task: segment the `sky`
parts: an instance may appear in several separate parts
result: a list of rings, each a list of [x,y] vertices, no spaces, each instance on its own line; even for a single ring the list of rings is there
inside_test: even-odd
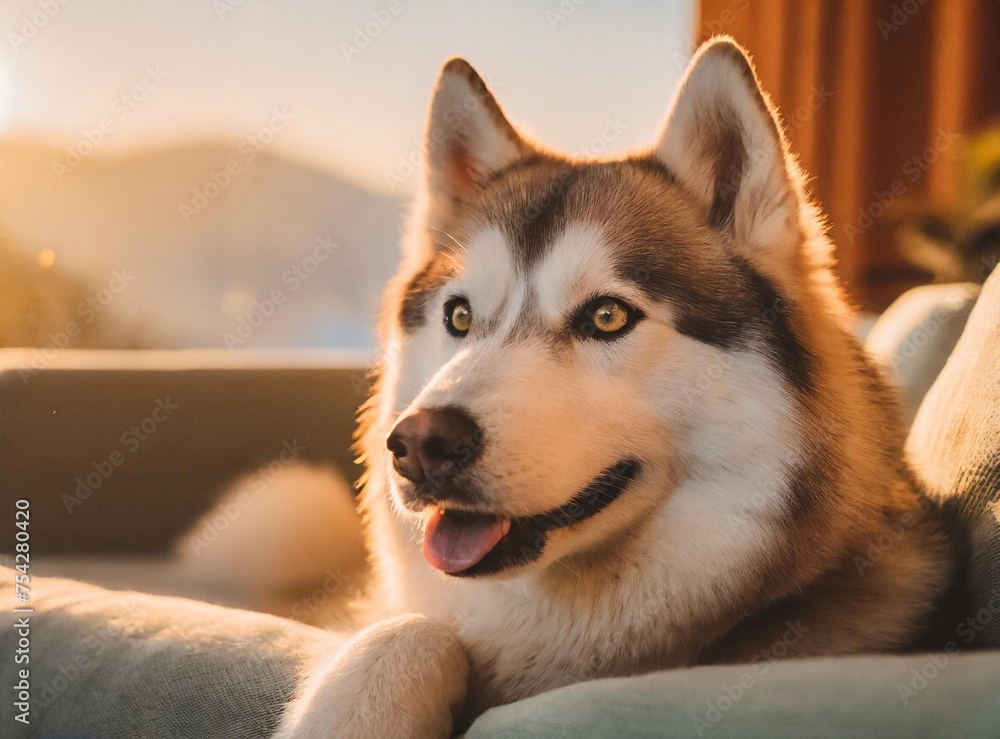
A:
[[[509,117],[525,131],[547,145],[562,151],[611,154],[651,144],[690,52],[694,0],[515,0],[488,2],[394,0],[319,2],[292,0],[3,0],[0,4],[0,136],[31,135],[76,148],[90,138],[95,153],[112,155],[135,148],[195,139],[262,140],[288,156],[325,168],[365,187],[405,197],[413,192],[429,95],[441,64],[452,55],[465,56],[490,84]]]

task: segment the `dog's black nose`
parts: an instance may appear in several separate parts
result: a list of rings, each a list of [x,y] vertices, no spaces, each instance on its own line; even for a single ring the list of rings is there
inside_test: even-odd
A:
[[[481,448],[481,433],[475,421],[464,411],[458,408],[419,409],[399,420],[387,438],[387,447],[392,454],[394,467],[400,475],[417,484],[449,473],[475,459]]]

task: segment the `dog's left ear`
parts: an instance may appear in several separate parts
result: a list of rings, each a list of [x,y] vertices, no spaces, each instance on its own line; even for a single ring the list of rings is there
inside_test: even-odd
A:
[[[677,92],[655,150],[658,157],[707,208],[710,221],[717,228],[730,230],[737,244],[751,250],[757,258],[789,258],[788,250],[794,248],[794,230],[798,217],[798,197],[786,159],[785,143],[775,118],[745,52],[731,38],[723,37],[706,43],[696,53]]]
[[[468,62],[460,58],[453,58],[445,64],[440,74],[432,101],[425,141],[427,168],[427,184],[431,214],[444,215],[459,201],[472,195],[491,175],[530,153],[533,148],[525,142],[506,118],[484,82]]]

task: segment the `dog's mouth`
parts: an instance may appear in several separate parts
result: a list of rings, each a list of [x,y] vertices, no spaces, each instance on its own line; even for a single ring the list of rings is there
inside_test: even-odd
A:
[[[608,467],[564,505],[550,511],[530,516],[511,518],[488,513],[472,512],[440,506],[432,506],[425,510],[423,537],[423,555],[432,567],[453,576],[466,577],[489,575],[532,562],[542,555],[549,531],[567,527],[594,516],[615,501],[639,474],[640,465],[637,460],[628,458]]]

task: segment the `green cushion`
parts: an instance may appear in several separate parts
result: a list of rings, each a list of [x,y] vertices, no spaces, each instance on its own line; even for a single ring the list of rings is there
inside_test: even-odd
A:
[[[759,737],[763,739],[826,737],[991,737],[1000,735],[1000,651],[962,652],[961,639],[956,639],[958,649],[950,653],[846,657],[690,668],[628,678],[607,679],[574,685],[488,711],[466,732],[465,739],[561,739],[668,737]]]
[[[304,660],[338,648],[341,641],[325,631],[284,619],[181,599],[107,590],[67,580],[33,576],[31,583],[30,646],[30,724],[15,719],[24,709],[13,700],[23,666],[13,659],[19,638],[14,615],[8,612],[0,626],[0,653],[8,656],[0,665],[0,683],[6,691],[0,704],[0,737],[70,737],[150,739],[266,739],[276,727],[285,703],[292,697]],[[14,602],[14,571],[0,566],[0,597],[9,604]]]

